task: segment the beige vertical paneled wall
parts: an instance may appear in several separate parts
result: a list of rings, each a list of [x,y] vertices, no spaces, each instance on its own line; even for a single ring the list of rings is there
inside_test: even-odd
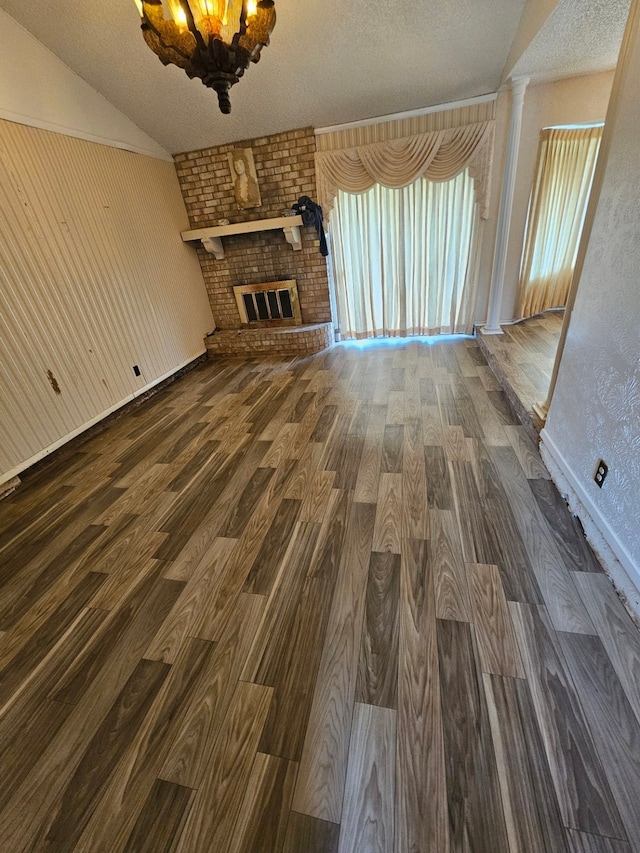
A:
[[[6,121],[0,121],[0,484],[121,405],[204,352],[203,336],[214,324],[196,253],[181,241],[180,232],[189,226],[173,163]],[[141,377],[134,376],[133,365],[140,366]]]

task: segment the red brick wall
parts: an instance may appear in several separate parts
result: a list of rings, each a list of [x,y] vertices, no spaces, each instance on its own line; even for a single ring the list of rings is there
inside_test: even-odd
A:
[[[314,162],[315,138],[311,127],[274,135],[176,155],[175,164],[191,226],[197,228],[217,225],[217,219],[228,218],[232,223],[279,217],[303,194],[317,200]],[[221,329],[238,328],[240,323],[232,287],[239,284],[249,284],[288,279],[297,279],[303,324],[331,321],[326,262],[319,252],[317,232],[311,228],[301,228],[304,248],[296,253],[286,242],[282,230],[222,237],[226,257],[219,262],[198,244],[198,254],[216,324]],[[242,211],[237,206],[227,155],[233,148],[252,148],[262,201],[261,207]]]

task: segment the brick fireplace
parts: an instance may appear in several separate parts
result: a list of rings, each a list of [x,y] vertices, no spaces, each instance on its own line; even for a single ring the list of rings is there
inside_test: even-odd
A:
[[[232,224],[280,218],[302,194],[317,199],[314,163],[315,139],[311,127],[274,135],[176,155],[175,164],[192,230],[217,226],[220,219],[228,219]],[[297,333],[290,330],[270,334],[275,343],[269,343],[269,330],[255,329],[243,331],[244,341],[251,339],[269,353],[283,346],[289,355],[297,337],[304,353],[321,343],[325,346],[333,341],[332,328],[319,328],[331,323],[331,315],[326,262],[318,250],[318,236],[314,229],[300,227],[301,245],[295,252],[281,230],[264,230],[223,236],[224,250],[222,259],[207,251],[198,240],[195,244],[218,332],[207,340],[207,348],[223,346],[223,339],[243,337],[226,333],[241,331],[242,325],[234,293],[234,286],[293,280],[297,282],[302,326]],[[235,148],[252,148],[262,201],[259,208],[239,210],[236,202],[227,154]],[[318,328],[302,331],[305,326]]]

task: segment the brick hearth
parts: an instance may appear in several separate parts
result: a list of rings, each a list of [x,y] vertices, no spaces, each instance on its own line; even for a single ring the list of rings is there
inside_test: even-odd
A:
[[[205,339],[208,354],[210,357],[222,355],[244,355],[259,354],[292,356],[313,354],[330,346],[333,342],[333,323],[323,323],[321,324],[257,329],[253,328],[219,331]]]

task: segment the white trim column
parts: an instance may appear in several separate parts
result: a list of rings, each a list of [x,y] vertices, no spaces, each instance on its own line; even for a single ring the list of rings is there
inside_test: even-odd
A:
[[[499,324],[507,257],[511,219],[513,205],[525,90],[530,82],[528,77],[511,80],[512,95],[510,121],[501,194],[490,289],[487,322],[482,330],[484,334],[503,334]]]

